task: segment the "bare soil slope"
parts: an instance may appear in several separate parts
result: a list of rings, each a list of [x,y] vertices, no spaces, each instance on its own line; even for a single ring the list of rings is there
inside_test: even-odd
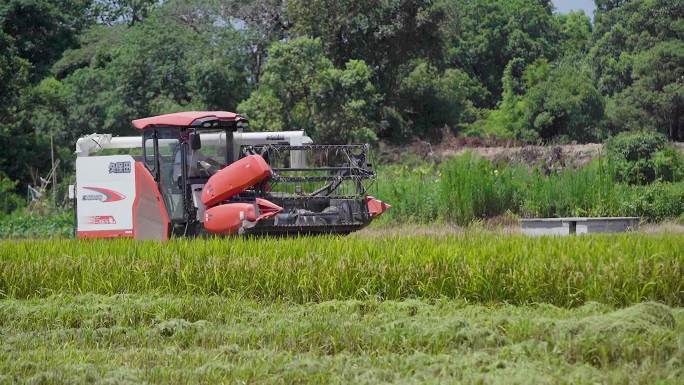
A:
[[[496,162],[504,162],[551,167],[564,167],[577,168],[589,163],[592,159],[604,155],[603,145],[598,143],[554,145],[526,145],[513,141],[501,141],[497,142],[485,141],[475,138],[454,137],[453,135],[446,135],[440,144],[432,144],[426,141],[416,140],[407,145],[398,146],[385,143],[381,143],[379,147],[379,155],[382,160],[388,162],[397,162],[411,156],[440,162],[445,159],[462,154],[467,151],[471,151],[486,159]],[[673,145],[684,153],[684,142],[677,142]]]

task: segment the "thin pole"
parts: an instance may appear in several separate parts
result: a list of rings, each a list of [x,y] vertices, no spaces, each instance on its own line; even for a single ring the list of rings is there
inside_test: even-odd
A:
[[[52,185],[53,195],[53,206],[56,205],[56,197],[57,191],[56,189],[57,179],[56,175],[57,171],[55,168],[54,144],[53,141],[53,135],[52,133],[50,137],[51,149],[51,155],[52,177],[52,181],[53,187]]]

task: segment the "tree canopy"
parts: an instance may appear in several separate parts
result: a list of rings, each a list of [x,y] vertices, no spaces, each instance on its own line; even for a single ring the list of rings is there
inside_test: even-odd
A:
[[[682,140],[684,101],[684,3],[676,0],[598,0],[593,20],[582,12],[556,13],[549,0],[289,0],[7,0],[0,4],[0,111],[0,179],[3,191],[21,191],[49,167],[44,153],[52,137],[65,172],[73,168],[71,150],[77,137],[92,132],[128,134],[131,119],[176,111],[198,109],[235,110],[248,116],[253,130],[304,130],[318,142],[334,143],[391,141],[399,143],[417,138],[438,142],[444,133],[515,139],[522,142],[600,141],[624,131],[645,130],[661,133],[671,140]]]

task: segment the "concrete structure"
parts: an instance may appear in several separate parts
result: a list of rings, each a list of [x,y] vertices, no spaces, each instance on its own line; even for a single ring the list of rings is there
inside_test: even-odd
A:
[[[535,218],[521,219],[521,227],[523,234],[535,236],[544,235],[565,235],[595,233],[622,232],[633,230],[637,230],[639,226],[639,217],[567,217],[565,218]]]

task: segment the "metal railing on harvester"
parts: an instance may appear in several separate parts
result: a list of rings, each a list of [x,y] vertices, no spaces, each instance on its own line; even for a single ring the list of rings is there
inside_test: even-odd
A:
[[[260,154],[271,166],[273,174],[268,183],[271,194],[282,194],[294,198],[330,197],[335,198],[356,198],[363,197],[375,180],[376,176],[369,161],[369,146],[364,144],[340,145],[298,145],[273,144],[244,146],[241,149],[241,157],[252,154]]]

